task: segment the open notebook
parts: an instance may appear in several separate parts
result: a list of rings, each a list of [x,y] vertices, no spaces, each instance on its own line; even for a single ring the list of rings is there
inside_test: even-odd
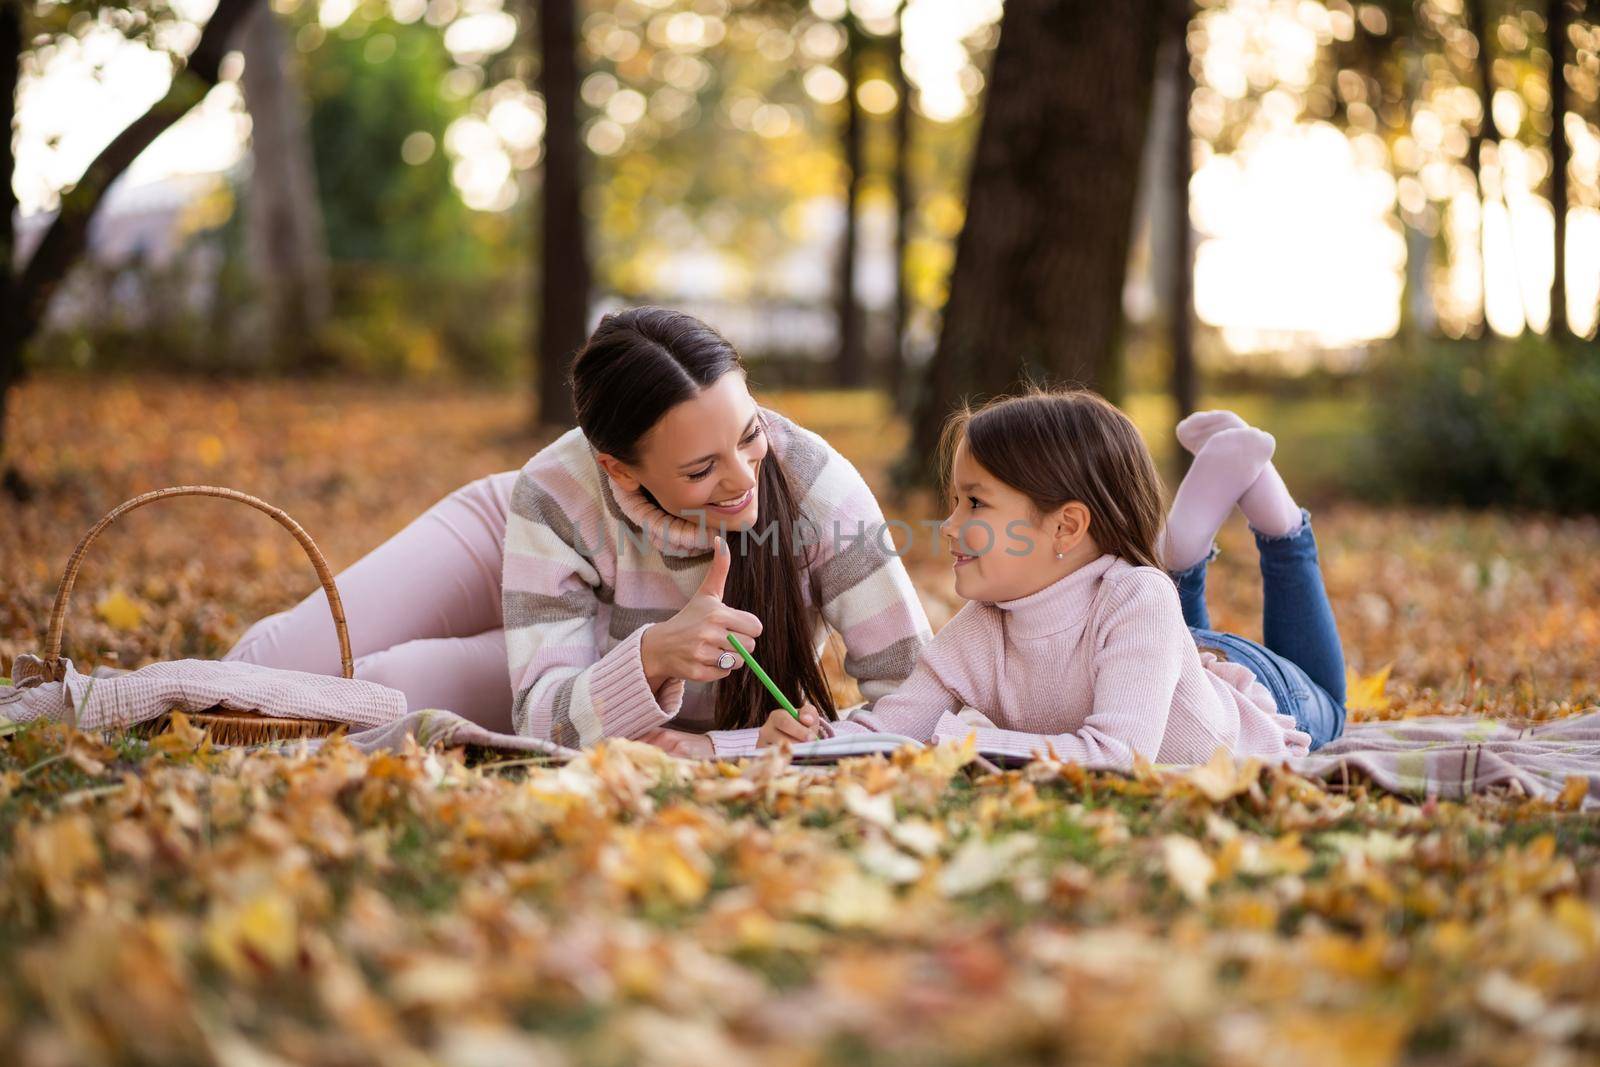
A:
[[[877,754],[889,754],[903,747],[924,748],[925,744],[909,736],[890,733],[872,732],[834,736],[792,745],[791,758],[793,762],[810,764],[829,763],[849,757]],[[991,763],[1001,766],[1017,766],[1029,761],[1015,754],[987,751],[979,744],[977,753]]]
[[[822,738],[812,741],[799,743],[792,746],[791,755],[794,762],[829,762],[846,757],[873,754],[887,754],[905,746],[920,748],[925,747],[923,743],[908,736],[889,733],[874,732],[870,733],[856,733]]]

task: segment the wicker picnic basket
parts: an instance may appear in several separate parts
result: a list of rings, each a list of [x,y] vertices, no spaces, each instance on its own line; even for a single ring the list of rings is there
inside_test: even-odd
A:
[[[342,602],[327,562],[311,537],[288,513],[251,495],[223,486],[186,485],[153,490],[124,502],[108,513],[84,535],[69,558],[53,607],[43,660],[47,680],[63,681],[66,669],[59,655],[69,598],[88,545],[105,529],[124,514],[158,500],[180,496],[206,496],[241,501],[269,515],[293,535],[305,551],[327,595],[340,648],[343,677],[353,678],[353,659]],[[215,742],[225,744],[256,744],[270,741],[329,735],[345,725],[324,720],[280,717],[230,711],[219,707],[188,715],[191,723],[209,732]],[[171,720],[170,712],[138,727],[139,732],[158,733],[166,729]]]

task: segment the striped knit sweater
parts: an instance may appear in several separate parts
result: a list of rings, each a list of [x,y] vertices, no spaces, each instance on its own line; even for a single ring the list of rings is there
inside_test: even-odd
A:
[[[1308,753],[1310,739],[1246,667],[1200,652],[1185,625],[1173,583],[1164,573],[1106,554],[1032,595],[1003,603],[966,603],[927,647],[907,683],[871,710],[832,727],[836,734],[874,730],[904,734],[927,742],[963,738],[975,731],[980,752],[1027,757],[1051,749],[1061,759],[1099,767],[1131,768],[1134,752],[1159,763],[1204,763],[1220,745],[1239,757],[1258,756],[1272,761]]]
[[[708,733],[719,756],[754,752],[757,729],[711,731],[715,683],[669,681],[655,694],[647,682],[640,656],[640,638],[648,625],[673,617],[697,590],[711,559],[709,539],[700,525],[662,510],[640,491],[629,492],[604,473],[588,440],[576,427],[529,459],[513,486],[503,565],[503,611],[516,732],[579,748],[606,737],[634,737],[670,723],[673,728]],[[816,632],[819,651],[829,626],[844,639],[844,669],[856,679],[869,705],[905,680],[932,631],[902,561],[872,534],[884,520],[875,498],[854,466],[818,436],[773,411],[761,409],[772,458],[782,463],[804,517],[818,532],[809,562],[822,603]],[[812,582],[802,581],[810,611]]]

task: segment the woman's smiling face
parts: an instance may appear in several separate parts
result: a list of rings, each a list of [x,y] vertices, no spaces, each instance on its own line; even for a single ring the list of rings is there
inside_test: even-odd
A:
[[[743,372],[727,372],[695,396],[669,409],[639,442],[637,463],[628,464],[602,454],[601,460],[610,475],[626,489],[645,488],[663,509],[713,529],[748,530],[759,518],[758,473],[768,451],[768,443],[755,400],[749,392]]]

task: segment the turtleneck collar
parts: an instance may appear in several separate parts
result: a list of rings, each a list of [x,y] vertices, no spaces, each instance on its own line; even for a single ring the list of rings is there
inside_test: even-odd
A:
[[[706,525],[668,512],[651,499],[642,487],[631,490],[625,488],[600,467],[604,489],[616,506],[616,510],[633,529],[643,531],[652,545],[666,556],[689,557],[711,551],[713,534]]]
[[[643,486],[630,491],[616,482],[599,462],[597,450],[590,442],[589,449],[601,478],[602,493],[607,497],[608,509],[635,529],[643,531],[652,545],[665,556],[694,557],[712,551],[715,532],[706,522],[688,519],[665,510],[646,493]],[[758,416],[768,435],[769,450],[766,462],[779,462],[783,435],[778,432],[785,425],[783,417],[758,404]]]
[[[1007,601],[996,602],[994,606],[1004,612],[1007,630],[1012,637],[1026,640],[1051,636],[1084,623],[1100,579],[1120,558],[1108,552],[1033,594]]]

